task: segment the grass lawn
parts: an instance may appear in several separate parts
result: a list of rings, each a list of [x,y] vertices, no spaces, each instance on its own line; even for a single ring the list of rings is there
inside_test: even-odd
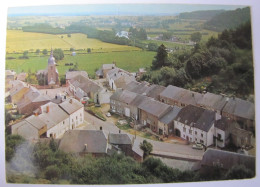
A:
[[[187,49],[185,50],[192,48],[192,46],[189,46],[184,44],[169,42],[165,41],[151,40],[145,40],[141,42],[148,44],[151,43],[156,43],[159,47],[162,43],[163,44],[168,48],[173,48],[177,47]]]
[[[60,48],[64,50],[69,50],[70,48],[81,49],[85,49],[90,48],[93,50],[101,50],[106,52],[109,51],[116,51],[137,50],[141,50],[138,48],[130,46],[107,43],[101,41],[96,39],[89,38],[88,39],[86,35],[78,33],[74,34],[71,34],[71,37],[69,37],[65,34],[61,35],[45,34],[42,33],[24,32],[21,30],[7,30],[6,51],[10,53],[26,51],[27,50],[32,52],[38,49],[42,50],[45,49],[50,50],[51,47],[56,48]]]
[[[57,67],[60,75],[64,75],[71,66],[65,66],[65,63],[78,63],[79,70],[84,70],[88,72],[88,74],[93,76],[95,74],[95,70],[101,67],[102,64],[116,62],[117,66],[125,70],[132,72],[137,71],[141,67],[147,67],[151,65],[153,58],[156,54],[155,52],[141,51],[129,51],[127,52],[116,52],[102,53],[80,54],[75,55],[77,56],[65,55],[63,60],[59,61]],[[36,55],[27,59],[16,59],[6,60],[6,69],[11,69],[19,73],[23,71],[28,72],[29,68],[33,73],[41,69],[45,69],[47,66],[47,62],[49,57],[48,55],[44,56],[41,55],[37,57]],[[17,57],[22,55],[17,55],[9,54],[11,56]]]

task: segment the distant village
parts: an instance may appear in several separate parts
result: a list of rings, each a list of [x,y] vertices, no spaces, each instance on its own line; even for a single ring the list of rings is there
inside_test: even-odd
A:
[[[67,71],[66,76],[66,85],[60,85],[59,75],[56,64],[52,49],[45,69],[38,71],[37,76],[44,76],[48,80],[46,86],[32,85],[25,82],[27,74],[23,72],[18,74],[10,69],[5,71],[5,102],[13,107],[8,112],[18,118],[10,122],[8,126],[12,134],[17,134],[32,142],[53,139],[58,142],[58,148],[66,152],[82,155],[91,154],[96,157],[122,152],[142,163],[144,151],[140,148],[140,143],[144,139],[152,143],[154,149],[150,154],[162,157],[195,161],[200,163],[194,165],[193,170],[213,166],[217,163],[224,169],[229,170],[234,164],[242,164],[251,169],[255,169],[255,156],[247,153],[256,146],[253,136],[255,129],[255,107],[254,103],[235,97],[228,97],[224,94],[220,95],[207,92],[200,93],[170,85],[166,87],[146,82],[139,82],[139,77],[145,73],[145,68],[140,68],[138,72],[129,72],[116,66],[116,63],[104,64],[96,71],[96,80],[91,80],[86,71]],[[118,123],[128,123],[135,132],[145,132],[157,137],[158,141],[151,140],[128,133],[116,128],[116,124],[111,122],[110,117],[118,116]],[[99,116],[88,110],[87,106],[101,108],[105,104],[110,107],[103,113],[107,121],[101,120]],[[235,146],[239,152],[231,152],[225,149],[231,145]],[[126,37],[128,33],[120,32],[119,36]]]

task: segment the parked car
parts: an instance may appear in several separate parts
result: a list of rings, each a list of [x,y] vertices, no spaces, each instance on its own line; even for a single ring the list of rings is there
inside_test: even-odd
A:
[[[204,148],[202,144],[200,143],[196,143],[191,147],[194,149],[202,150]]]
[[[106,114],[107,117],[111,117],[111,115],[109,112],[107,113]]]
[[[84,104],[88,103],[89,97],[85,97],[81,98],[81,103]]]

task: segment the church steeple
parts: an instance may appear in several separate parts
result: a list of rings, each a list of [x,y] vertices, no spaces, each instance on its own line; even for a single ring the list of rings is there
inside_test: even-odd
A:
[[[56,63],[55,62],[55,58],[53,56],[53,51],[51,47],[51,51],[50,56],[48,60],[48,65],[55,65]]]

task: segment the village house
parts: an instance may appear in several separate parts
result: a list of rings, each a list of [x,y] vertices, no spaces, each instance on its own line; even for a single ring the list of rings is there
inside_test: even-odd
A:
[[[90,79],[86,77],[81,75],[77,75],[77,76],[68,81],[69,85],[69,91],[79,100],[80,100],[85,97],[89,97],[89,98],[93,99],[94,102],[99,104],[100,102],[100,97],[102,97],[103,96],[99,93],[103,90],[102,89],[97,83]]]
[[[63,136],[60,141],[58,148],[63,151],[66,152],[76,154],[83,156],[86,154],[90,154],[96,157],[105,156],[109,153],[111,149],[111,145],[108,144],[107,135],[101,130],[68,130]]]
[[[233,127],[234,129],[235,124],[233,124],[233,121],[228,119],[229,118],[223,117],[222,118],[216,121],[215,124],[215,130],[214,134],[215,142],[214,144],[222,148],[226,146],[226,145],[230,143],[230,132]]]
[[[131,82],[124,87],[122,88],[125,90],[127,90],[135,93],[140,94],[146,95],[146,93],[149,89],[149,83],[147,82],[140,82],[142,83],[135,81],[133,81]]]
[[[118,37],[122,38],[123,37],[129,39],[129,33],[126,31],[119,31],[121,32],[117,32],[116,35]]]
[[[212,93],[206,92],[208,93],[203,94],[199,101],[197,102],[197,106],[202,107],[206,109],[214,111],[218,113],[218,114],[222,114],[221,113],[228,100],[228,98],[223,96],[224,95],[217,95]]]
[[[178,114],[180,112],[181,108],[176,106],[173,106],[171,110],[162,117],[159,120],[158,127],[159,131],[158,129],[159,135],[167,136],[172,135],[173,135],[174,131],[174,120]]]
[[[17,76],[15,71],[11,70],[5,70],[5,82],[13,81],[16,80]]]
[[[66,80],[66,86],[69,86],[69,80],[70,80],[78,75],[81,75],[87,78],[88,78],[88,73],[85,71],[67,71],[65,76]]]
[[[252,103],[248,101],[233,97],[234,98],[229,98],[228,102],[227,102],[222,111],[222,115],[226,117],[236,121],[241,125],[242,125],[244,129],[253,130],[255,127],[254,120],[255,122],[255,105]]]
[[[111,111],[127,117],[131,117],[131,112],[129,104],[134,100],[137,95],[137,94],[126,90],[118,89],[110,98],[110,107]]]
[[[159,119],[164,116],[164,115],[170,111],[171,111],[172,107],[168,105],[155,100],[151,98],[145,100],[138,105],[138,107],[140,110],[140,117],[139,121],[144,125],[151,129],[154,132],[158,134],[162,134],[162,133],[158,127]]]
[[[21,81],[16,80],[12,82],[11,90],[9,91],[10,95],[10,99],[13,104],[17,104],[24,96],[29,90],[31,86],[30,85],[26,83]]]
[[[204,144],[205,146],[209,146],[213,144],[214,143],[213,139],[214,135],[214,128],[215,120],[217,120],[221,118],[221,116],[217,115],[215,112],[211,111],[205,109],[190,105],[188,105],[180,110],[174,121],[174,129],[175,135],[180,137],[190,142],[198,142]]]
[[[191,105],[196,106],[198,102],[202,97],[202,94],[198,93],[188,90],[174,86],[170,85],[160,93],[159,96],[161,102],[171,105],[175,105],[180,107],[184,107],[188,105]]]
[[[22,121],[12,125],[11,130],[12,134],[18,134],[22,136],[27,139],[32,140],[45,137],[51,137],[56,138],[61,137],[64,133],[70,129],[76,128],[79,125],[83,123],[84,118],[83,105],[74,99],[69,99],[60,105],[50,102],[46,104],[39,107],[34,113],[35,114],[26,118]]]
[[[22,73],[17,74],[17,80],[19,80],[25,82],[28,75],[28,74],[24,72],[20,72]]]
[[[117,133],[111,133],[107,134],[101,129],[99,130],[71,130],[67,131],[61,139],[59,145],[59,149],[70,153],[77,154],[82,156],[86,154],[90,154],[96,157],[111,155],[114,153],[123,153],[127,156],[131,156],[138,161],[143,161],[143,151],[138,147],[137,149],[137,143],[135,143],[134,139],[130,139],[129,135],[125,134]]]
[[[230,133],[231,135],[231,140],[232,144],[236,146],[237,147],[243,148],[247,148],[252,146],[252,143],[253,139],[252,141],[253,136],[252,132],[242,129],[238,127],[234,127],[236,128],[232,128]]]
[[[107,80],[111,89],[114,90],[116,90],[118,88],[122,88],[128,84],[129,83],[135,80],[135,77],[130,73],[126,71],[119,68],[114,68],[107,72],[106,77]],[[125,78],[122,78],[123,77]]]
[[[207,173],[209,168],[219,167],[223,170],[226,171],[230,169],[234,166],[239,165],[243,165],[248,169],[249,169],[254,172],[255,172],[256,162],[255,163],[256,160],[254,156],[251,156],[237,153],[215,149],[208,148],[205,152],[203,156],[203,158],[201,162],[201,168],[202,172],[206,172]]]
[[[40,107],[40,106],[45,104],[49,102],[50,100],[50,98],[46,95],[41,94],[36,88],[31,86],[28,91],[29,92],[25,93],[21,100],[17,102],[17,109],[19,113],[20,114],[29,115],[33,113],[33,111]]]
[[[113,64],[103,64],[101,68],[96,71],[96,77],[99,78],[106,78],[107,72],[117,67],[116,66],[113,62]]]

